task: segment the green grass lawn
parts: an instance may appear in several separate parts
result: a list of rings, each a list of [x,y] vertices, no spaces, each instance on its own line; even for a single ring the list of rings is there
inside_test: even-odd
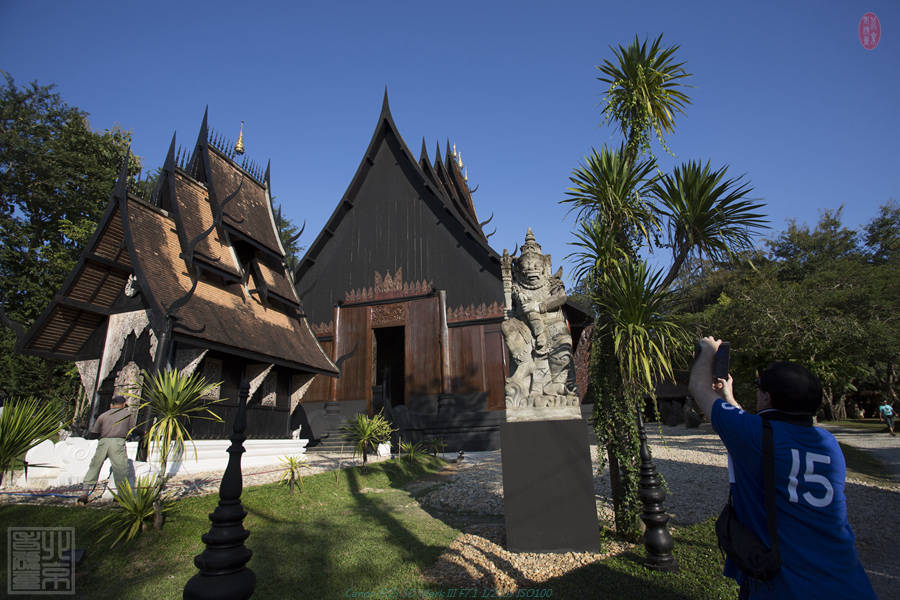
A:
[[[448,590],[424,584],[422,574],[461,532],[425,512],[404,485],[442,468],[443,462],[430,457],[419,467],[388,461],[369,466],[367,474],[356,468],[304,477],[302,490],[289,495],[286,487],[275,484],[246,488],[241,499],[248,514],[243,523],[251,535],[245,544],[255,553],[248,565],[258,577],[254,598],[345,598],[349,592],[384,592],[370,597],[390,597],[387,591],[417,589],[435,593]],[[0,505],[0,526],[74,526],[77,546],[88,552],[76,572],[76,598],[104,599],[109,598],[180,598],[185,582],[196,573],[192,558],[204,549],[200,536],[209,530],[208,514],[217,506],[218,495],[181,499],[161,531],[147,531],[132,542],[109,549],[109,539],[99,543],[97,521],[110,507],[71,507]],[[721,576],[722,562],[711,521],[698,525],[674,530],[676,556],[682,568],[679,573],[655,573],[641,565],[643,549],[595,563],[533,587],[552,590],[552,598],[587,598],[709,599],[737,597],[736,585]],[[5,587],[7,559],[0,564],[0,581]]]

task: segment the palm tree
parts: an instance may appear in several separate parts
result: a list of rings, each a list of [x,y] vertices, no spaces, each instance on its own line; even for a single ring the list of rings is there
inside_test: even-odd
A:
[[[676,63],[673,57],[679,45],[661,49],[662,35],[661,33],[648,49],[646,40],[641,44],[636,35],[633,43],[626,48],[621,45],[616,49],[610,47],[618,64],[605,59],[603,65],[595,67],[604,75],[596,78],[609,86],[605,99],[604,114],[608,122],[617,122],[626,140],[627,158],[632,162],[644,151],[650,152],[650,131],[654,132],[662,145],[668,150],[663,135],[673,133],[675,112],[684,114],[683,107],[691,101],[681,88],[688,86],[681,81],[690,76],[683,68],[684,62]]]
[[[693,251],[715,260],[720,260],[752,247],[752,232],[766,227],[766,220],[760,211],[765,204],[746,198],[752,189],[748,183],[740,181],[742,177],[726,178],[727,166],[711,171],[708,160],[704,166],[699,162],[690,161],[674,168],[674,174],[667,174],[653,183],[652,190],[658,202],[659,215],[668,218],[670,239],[673,253],[673,262],[661,286],[667,287],[675,278],[684,262]]]
[[[206,419],[222,422],[221,418],[207,406],[211,403],[220,402],[225,398],[210,401],[207,397],[223,382],[209,383],[199,374],[184,375],[176,370],[166,369],[152,374],[143,372],[142,395],[129,394],[142,400],[139,410],[150,409],[147,420],[136,425],[131,431],[149,424],[145,440],[146,445],[155,449],[159,454],[159,472],[156,480],[160,499],[168,478],[167,473],[170,456],[183,456],[185,440],[192,441],[189,430],[190,419]],[[158,529],[162,527],[163,506],[160,501],[155,502],[154,527]],[[194,451],[196,458],[196,445]]]

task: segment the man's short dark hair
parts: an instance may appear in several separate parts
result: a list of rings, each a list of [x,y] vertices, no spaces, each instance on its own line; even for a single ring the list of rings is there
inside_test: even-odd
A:
[[[124,396],[120,395],[116,395],[111,399],[110,403],[113,404],[124,404],[126,403],[126,399]]]
[[[773,408],[790,413],[798,413],[808,415],[815,415],[822,403],[822,388],[819,379],[807,369],[795,363],[781,361],[770,364],[760,375],[760,389],[770,395]]]

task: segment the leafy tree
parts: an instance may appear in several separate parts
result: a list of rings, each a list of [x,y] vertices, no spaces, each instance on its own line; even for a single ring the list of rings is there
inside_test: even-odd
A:
[[[749,199],[750,185],[739,178],[727,178],[727,165],[712,171],[708,163],[689,162],[677,167],[672,175],[661,175],[650,151],[650,131],[654,131],[666,150],[663,134],[674,131],[674,115],[691,101],[682,90],[687,73],[673,57],[679,46],[661,49],[662,35],[650,45],[637,39],[629,46],[612,50],[617,62],[606,61],[598,68],[605,76],[597,78],[608,85],[604,116],[619,127],[626,140],[616,149],[595,150],[574,170],[565,202],[576,212],[575,242],[576,276],[593,303],[595,318],[590,361],[590,380],[595,399],[594,420],[598,439],[606,446],[618,533],[634,538],[639,535],[637,483],[639,442],[634,422],[644,394],[653,395],[653,382],[672,374],[672,362],[685,345],[684,331],[668,317],[672,309],[667,289],[685,263],[703,255],[720,259],[750,246],[751,232],[764,226],[761,203]],[[640,258],[642,251],[670,247],[674,260],[665,277],[651,273]]]
[[[838,420],[851,414],[850,398],[864,388],[896,402],[895,386],[897,365],[900,360],[900,326],[897,322],[900,277],[896,255],[885,250],[900,233],[900,222],[891,203],[860,233],[842,226],[840,211],[826,211],[814,230],[791,222],[787,230],[768,243],[769,253],[746,254],[743,260],[712,267],[692,285],[683,287],[687,299],[679,321],[697,332],[706,331],[733,342],[732,367],[737,382],[745,386],[741,391],[744,402],[755,397],[749,383],[761,367],[777,359],[793,360],[807,366],[822,379],[824,400],[821,417]]]
[[[299,228],[287,217],[283,215],[282,206],[277,204],[275,210],[275,221],[283,247],[285,251],[285,259],[289,270],[293,273],[296,269],[305,247],[297,243],[305,228],[305,224]]]
[[[118,128],[100,133],[90,130],[86,113],[65,103],[51,86],[40,86],[35,82],[23,88],[16,87],[12,77],[4,73],[4,81],[0,88],[0,308],[7,317],[28,327],[47,306],[75,264],[83,245],[92,234],[106,205],[117,174],[130,142],[130,134]],[[78,389],[77,373],[72,364],[45,361],[36,357],[13,354],[15,335],[11,329],[3,326],[0,330],[0,379],[7,395],[63,396],[74,398]],[[138,173],[138,160],[130,156],[130,173]]]

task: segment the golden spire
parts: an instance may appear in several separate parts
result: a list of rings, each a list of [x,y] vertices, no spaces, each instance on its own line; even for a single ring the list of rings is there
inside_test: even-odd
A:
[[[461,158],[461,153],[460,151],[457,155],[457,158],[458,166],[461,170],[463,167],[463,162]]]
[[[467,173],[467,168],[466,166],[464,173],[464,179],[467,183],[468,180]]]
[[[244,145],[242,136],[243,134],[242,132],[244,120],[241,121],[241,126],[240,130],[239,137],[236,143],[235,142],[234,150],[236,154],[241,155],[244,153]]]

